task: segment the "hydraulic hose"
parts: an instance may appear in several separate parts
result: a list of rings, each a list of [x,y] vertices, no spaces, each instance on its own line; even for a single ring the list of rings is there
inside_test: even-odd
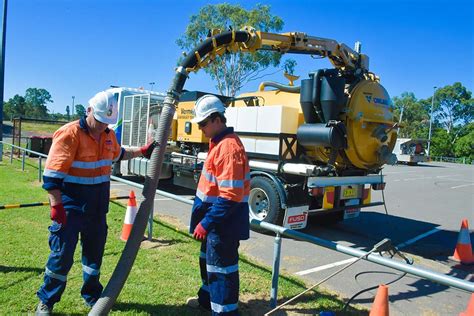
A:
[[[300,91],[300,86],[295,86],[285,85],[277,82],[271,81],[263,81],[259,86],[259,91],[264,91],[267,86],[276,88],[280,90],[281,91],[288,92],[299,93]]]
[[[88,315],[105,315],[109,313],[124,285],[130,272],[139,249],[151,210],[153,206],[155,194],[157,188],[171,125],[178,101],[188,75],[188,69],[198,69],[203,58],[217,48],[223,46],[237,42],[247,42],[251,37],[249,33],[245,31],[229,31],[217,35],[202,42],[193,50],[187,56],[176,70],[176,74],[172,82],[169,90],[163,104],[163,108],[159,122],[155,140],[162,146],[157,146],[153,151],[150,158],[150,162],[145,181],[142,193],[144,199],[140,205],[130,235],[115,269],[111,277],[100,298],[93,307]]]

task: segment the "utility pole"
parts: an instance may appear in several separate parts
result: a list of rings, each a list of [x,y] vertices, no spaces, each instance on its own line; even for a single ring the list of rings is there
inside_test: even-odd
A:
[[[151,87],[150,90],[151,91],[153,91],[153,88],[155,84],[155,82],[151,82],[149,83]]]
[[[0,46],[0,104],[0,141],[3,141],[3,114],[4,92],[4,80],[5,58],[5,52],[6,30],[7,8],[7,0],[3,0],[3,7],[0,12],[1,16],[1,32],[0,37],[1,35]],[[2,161],[3,153],[3,143],[0,143],[0,161]]]
[[[427,152],[428,158],[430,155],[431,136],[432,134],[432,116],[434,104],[435,95],[437,87],[435,86],[434,85],[433,90],[434,90],[432,98],[430,113],[429,127],[428,144]]]
[[[75,96],[72,96],[72,105],[71,112],[73,113],[77,112],[75,110],[74,104]]]
[[[397,133],[398,134],[400,130],[400,126],[402,122],[403,113],[404,113],[405,104],[402,104],[400,116],[398,124]]]

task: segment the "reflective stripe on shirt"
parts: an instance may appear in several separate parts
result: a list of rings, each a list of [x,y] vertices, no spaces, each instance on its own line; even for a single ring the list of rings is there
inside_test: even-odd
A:
[[[66,173],[54,170],[49,169],[45,169],[43,175],[46,176],[53,178],[57,178],[62,179],[66,177],[67,175]]]
[[[79,161],[73,161],[71,168],[72,167],[84,169],[95,169],[101,167],[107,166],[111,166],[112,164],[112,160],[106,159],[102,160],[89,162]]]
[[[236,188],[243,188],[244,186],[244,181],[246,180],[222,180],[218,181],[218,187]]]
[[[202,174],[206,179],[208,181],[213,183],[217,183],[215,176],[210,173],[209,173],[204,169],[202,169]]]
[[[95,177],[85,177],[71,176],[69,175],[64,178],[64,182],[80,184],[88,184],[86,185],[98,184],[111,181],[110,180],[110,175],[107,175]]]
[[[218,197],[216,196],[208,196],[203,193],[203,192],[198,189],[197,188],[196,195],[197,197],[201,199],[202,202],[210,203],[214,203],[217,202]]]

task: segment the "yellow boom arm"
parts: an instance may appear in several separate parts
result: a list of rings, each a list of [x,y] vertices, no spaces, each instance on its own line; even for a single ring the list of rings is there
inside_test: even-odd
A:
[[[242,30],[248,32],[249,36],[249,40],[245,42],[231,42],[230,44],[218,47],[214,37],[219,32],[214,30],[212,39],[214,49],[206,56],[200,56],[195,52],[198,63],[195,67],[186,71],[196,71],[200,68],[204,68],[214,59],[216,55],[221,55],[226,51],[231,51],[254,52],[258,50],[266,50],[284,53],[306,54],[329,58],[334,67],[343,70],[350,70],[354,71],[358,69],[362,71],[368,71],[369,63],[369,59],[367,55],[357,52],[353,50],[345,44],[329,39],[311,36],[304,33],[299,32],[281,33],[283,34],[256,31],[254,28],[246,27]]]

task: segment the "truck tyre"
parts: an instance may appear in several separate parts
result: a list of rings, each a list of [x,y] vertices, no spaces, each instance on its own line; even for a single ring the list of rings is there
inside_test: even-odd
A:
[[[252,178],[250,183],[249,204],[250,218],[278,225],[281,225],[284,217],[284,211],[281,207],[281,201],[275,183],[270,179],[265,177],[257,176]]]

